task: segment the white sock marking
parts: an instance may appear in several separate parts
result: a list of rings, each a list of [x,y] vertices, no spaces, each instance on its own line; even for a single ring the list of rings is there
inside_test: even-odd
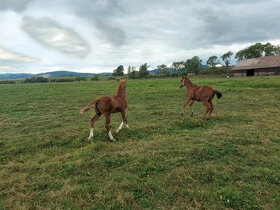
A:
[[[123,128],[124,124],[122,121],[119,127],[116,131],[117,133]]]
[[[116,141],[113,136],[111,132],[111,129],[108,133],[110,140],[115,141]]]
[[[89,139],[91,139],[93,136],[93,130],[95,129],[91,128],[90,130],[90,134],[88,138]]]

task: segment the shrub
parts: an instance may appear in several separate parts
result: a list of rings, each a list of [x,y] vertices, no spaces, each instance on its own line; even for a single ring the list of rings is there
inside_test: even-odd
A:
[[[116,77],[112,76],[110,76],[106,79],[109,80],[116,80]]]
[[[216,68],[210,69],[212,68],[207,69],[203,69],[199,71],[199,74],[202,75],[230,75],[233,73],[225,68],[221,67],[222,68]]]
[[[16,82],[12,80],[2,80],[4,81],[0,81],[0,84],[15,84]]]
[[[51,79],[50,82],[74,82],[74,78],[58,78],[56,79]]]
[[[94,76],[91,78],[91,81],[99,81],[100,79],[98,75]]]
[[[24,81],[24,83],[45,83],[49,81],[47,78],[41,77],[33,77],[29,78],[26,78]]]
[[[85,77],[77,77],[76,76],[75,81],[86,81],[88,79]]]

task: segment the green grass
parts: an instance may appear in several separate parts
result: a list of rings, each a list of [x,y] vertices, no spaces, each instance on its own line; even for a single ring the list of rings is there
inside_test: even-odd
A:
[[[180,78],[151,80],[135,80],[127,82],[127,94],[128,106],[127,113],[130,129],[124,129],[118,134],[113,133],[118,142],[110,142],[105,131],[103,117],[97,121],[93,141],[88,141],[90,112],[83,115],[79,113],[80,108],[94,98],[104,95],[113,95],[116,90],[116,81],[33,84],[0,85],[0,208],[29,209],[81,208],[112,209],[160,208],[165,209],[177,208],[182,209],[200,208],[215,209],[229,208],[238,209],[278,209],[280,204],[280,76],[269,77],[233,78],[191,78],[194,83],[202,85],[210,85],[224,94],[220,100],[214,99],[215,110],[210,121],[203,121],[204,106],[196,101],[193,106],[195,117],[189,118],[189,107],[186,108],[186,120],[180,119],[180,110],[185,98],[185,89],[178,88]],[[115,130],[121,122],[121,114],[113,114],[111,126]]]

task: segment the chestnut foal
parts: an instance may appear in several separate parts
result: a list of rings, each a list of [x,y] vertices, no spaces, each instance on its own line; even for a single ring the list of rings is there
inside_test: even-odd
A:
[[[181,114],[183,117],[185,107],[188,103],[190,106],[191,113],[191,117],[193,116],[193,112],[192,107],[194,101],[201,101],[204,105],[206,109],[206,112],[203,118],[203,119],[207,120],[210,116],[214,109],[214,107],[212,103],[212,100],[216,94],[218,99],[222,97],[222,94],[211,87],[209,86],[199,86],[194,84],[189,80],[187,76],[182,76],[180,87],[181,88],[186,85],[187,93],[187,97],[185,102],[182,107],[182,111]]]
[[[118,85],[118,89],[116,95],[111,97],[106,96],[102,97],[97,98],[99,99],[94,100],[84,107],[82,108],[80,112],[83,113],[94,107],[96,113],[94,117],[90,120],[90,133],[88,139],[90,140],[93,136],[94,125],[96,120],[103,114],[104,115],[106,120],[105,127],[108,133],[110,140],[115,141],[110,128],[110,119],[111,113],[121,112],[122,117],[122,121],[119,127],[116,131],[117,133],[122,129],[124,125],[128,128],[129,128],[126,117],[125,113],[126,107],[127,109],[126,94],[126,81],[119,81]]]

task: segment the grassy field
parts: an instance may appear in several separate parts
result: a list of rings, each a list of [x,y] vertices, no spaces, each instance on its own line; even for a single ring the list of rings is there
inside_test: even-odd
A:
[[[116,90],[116,81],[33,84],[0,85],[0,208],[30,209],[45,208],[58,208],[135,209],[139,208],[182,209],[219,209],[223,208],[244,209],[278,209],[280,204],[280,76],[269,77],[233,78],[191,78],[194,83],[202,85],[209,84],[224,94],[222,98],[213,100],[215,109],[211,119],[207,121],[201,120],[205,109],[201,103],[194,102],[194,118],[189,118],[189,107],[186,108],[186,120],[180,118],[180,109],[185,99],[185,90],[178,87],[180,78],[151,80],[135,80],[127,82],[127,94],[128,106],[127,113],[130,129],[124,129],[118,134],[113,133],[118,142],[110,142],[105,131],[103,117],[96,122],[94,141],[88,141],[90,112],[82,115],[78,111],[92,99],[102,95],[113,95]],[[120,113],[112,116],[112,127],[114,131],[121,122]]]

